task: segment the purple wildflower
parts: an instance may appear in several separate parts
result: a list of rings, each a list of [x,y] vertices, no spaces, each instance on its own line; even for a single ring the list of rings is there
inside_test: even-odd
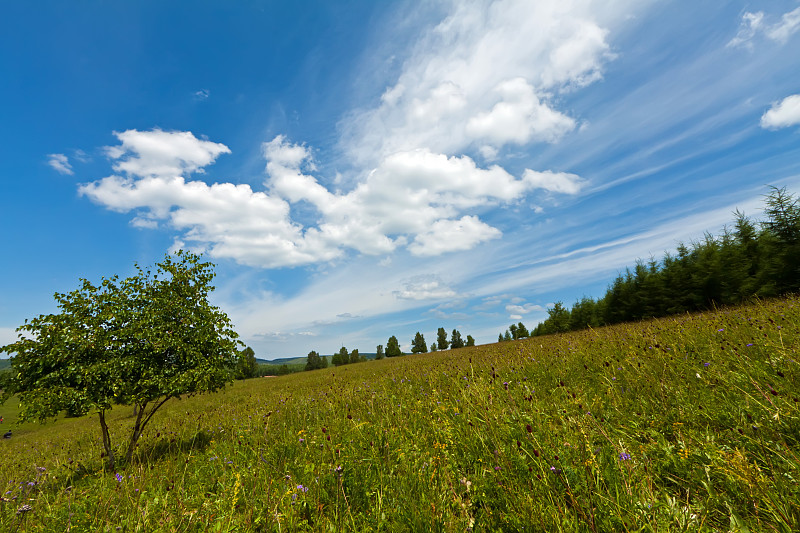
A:
[[[624,453],[620,453],[619,456],[620,460],[623,461],[630,460],[631,458],[631,457],[628,453],[622,452]]]
[[[121,474],[117,473],[115,475],[116,482],[120,483],[123,481],[123,477]]]

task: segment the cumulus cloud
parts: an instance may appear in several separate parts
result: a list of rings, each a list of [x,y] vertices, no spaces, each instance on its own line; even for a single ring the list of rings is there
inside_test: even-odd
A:
[[[458,220],[439,220],[432,225],[429,231],[418,234],[413,243],[408,247],[411,254],[423,256],[439,255],[443,253],[470,249],[480,242],[501,237],[501,232],[497,229],[486,224],[474,216],[465,216]]]
[[[773,104],[771,108],[762,115],[760,123],[762,128],[769,129],[779,129],[796,125],[800,125],[800,94],[785,97],[781,102]]]
[[[780,21],[771,24],[765,23],[765,14],[762,12],[746,12],[742,17],[739,29],[736,36],[728,42],[728,47],[741,47],[752,48],[752,42],[757,36],[762,35],[773,41],[782,44],[786,43],[793,34],[800,30],[800,7],[782,15]]]
[[[195,138],[191,132],[154,130],[148,131],[129,130],[122,132],[113,132],[122,145],[106,147],[104,152],[114,160],[113,168],[115,172],[140,177],[173,177],[201,171],[204,167],[214,162],[219,155],[231,152],[225,145]]]
[[[521,201],[534,191],[578,195],[586,181],[571,173],[527,169],[515,177],[500,164],[504,148],[539,142],[554,143],[576,129],[576,119],[557,107],[560,95],[600,80],[605,63],[613,58],[603,21],[625,15],[615,11],[627,2],[617,2],[612,9],[587,0],[501,0],[450,4],[450,13],[422,33],[398,76],[389,81],[375,107],[356,110],[343,120],[339,147],[352,165],[343,191],[329,189],[318,177],[312,148],[278,135],[261,146],[266,163],[263,190],[229,183],[209,183],[191,177],[230,151],[226,145],[195,137],[191,132],[130,130],[114,133],[120,144],[105,148],[115,174],[81,186],[80,193],[100,204],[120,212],[133,212],[132,225],[139,228],[169,227],[180,232],[175,241],[219,257],[230,258],[248,265],[267,267],[294,266],[334,260],[351,253],[389,256],[400,249],[421,258],[466,250],[502,236],[501,229],[480,218],[487,209]],[[303,202],[304,224],[297,223],[292,211]],[[484,166],[472,158],[481,155]]]
[[[587,1],[555,1],[500,0],[493,2],[457,2],[447,17],[423,35],[397,80],[384,92],[379,106],[356,113],[343,124],[346,133],[343,143],[354,159],[370,165],[392,153],[422,148],[435,152],[453,154],[475,149],[489,156],[504,145],[556,141],[575,127],[575,120],[554,108],[553,103],[557,94],[587,85],[601,78],[604,63],[614,57],[606,38],[609,32],[599,21],[597,5]]]
[[[67,156],[63,154],[48,154],[48,165],[54,169],[61,174],[68,175],[73,175],[74,172]]]
[[[574,120],[542,103],[537,96],[533,87],[523,78],[516,78],[501,83],[495,90],[498,95],[498,102],[488,111],[481,111],[469,119],[466,124],[466,133],[476,139],[490,143],[482,147],[484,151],[487,147],[501,146],[507,143],[525,144],[533,140],[554,142],[575,127]]]

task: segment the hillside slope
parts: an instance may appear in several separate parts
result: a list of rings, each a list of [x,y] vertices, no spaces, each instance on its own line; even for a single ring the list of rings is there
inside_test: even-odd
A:
[[[167,404],[142,439],[136,462],[117,475],[102,472],[96,416],[22,428],[12,439],[1,441],[0,478],[5,494],[0,510],[1,529],[60,530],[193,531],[353,530],[418,531],[560,531],[791,531],[800,521],[800,424],[798,351],[800,347],[800,299],[793,297],[744,307],[464,349],[388,359],[275,378],[238,382],[224,392]],[[112,427],[119,437],[132,420],[129,408],[114,408]],[[6,425],[13,414],[13,404],[7,404]]]

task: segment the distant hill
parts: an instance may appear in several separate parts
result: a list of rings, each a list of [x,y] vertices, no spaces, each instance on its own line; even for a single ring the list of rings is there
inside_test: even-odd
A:
[[[261,359],[257,358],[256,360],[258,364],[281,365],[305,364],[307,361],[307,355],[302,357],[288,358],[281,358],[270,360]],[[370,353],[358,352],[361,356],[365,357],[369,360],[375,359],[377,353]],[[332,358],[332,354],[322,355],[321,356],[329,359]]]

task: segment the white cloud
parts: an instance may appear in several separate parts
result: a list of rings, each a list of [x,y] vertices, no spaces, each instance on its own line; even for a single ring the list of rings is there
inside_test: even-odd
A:
[[[782,17],[780,22],[775,24],[766,31],[767,36],[771,39],[784,44],[792,35],[800,29],[800,7],[790,12],[785,13]]]
[[[526,169],[523,175],[523,179],[533,189],[540,188],[548,191],[573,195],[579,192],[586,182],[576,175],[567,173],[556,173],[549,171],[539,172]],[[540,212],[535,207],[535,211]]]
[[[281,199],[262,192],[253,192],[249,186],[226,183],[209,185],[200,181],[186,181],[181,177],[151,177],[139,179],[112,176],[81,186],[80,192],[94,201],[114,210],[123,211],[142,209],[146,211],[138,216],[140,227],[159,219],[168,221],[173,228],[184,231],[180,240],[205,248],[212,257],[231,258],[248,265],[266,267],[290,266],[330,260],[340,256],[340,250],[318,245],[313,235],[303,235],[302,228],[289,220],[289,205]]]
[[[48,165],[54,169],[61,174],[68,175],[73,175],[74,173],[70,164],[67,156],[63,154],[48,154]]]
[[[782,101],[772,105],[772,107],[762,115],[760,123],[762,128],[769,129],[777,129],[796,125],[800,125],[800,93],[786,97]]]
[[[182,176],[195,172],[201,172],[204,167],[214,162],[219,155],[231,152],[227,146],[205,140],[198,139],[190,132],[154,130],[148,131],[129,130],[113,134],[122,142],[121,146],[106,147],[106,154],[114,160],[113,168],[115,172],[143,178],[154,177],[171,177]]]
[[[447,17],[424,31],[398,76],[381,89],[382,95],[375,108],[356,110],[343,121],[340,147],[353,165],[349,175],[333,182],[350,186],[339,192],[328,188],[317,178],[312,149],[279,135],[262,145],[267,170],[263,191],[229,183],[208,183],[188,178],[230,151],[226,145],[196,138],[191,132],[129,130],[115,134],[121,144],[104,149],[113,162],[114,175],[82,186],[79,192],[113,210],[135,212],[131,225],[142,228],[169,227],[180,232],[175,240],[206,251],[213,257],[230,258],[248,265],[267,267],[295,266],[339,259],[352,251],[367,255],[389,255],[401,248],[418,257],[468,250],[502,235],[501,230],[481,218],[488,208],[514,203],[535,191],[575,195],[586,182],[574,174],[527,169],[517,178],[497,163],[481,167],[467,154],[480,153],[486,162],[496,162],[504,146],[540,142],[554,143],[576,128],[576,120],[557,108],[560,95],[599,80],[606,62],[614,58],[607,40],[606,21],[625,17],[626,0],[605,7],[586,0],[498,0],[494,2],[452,3]],[[292,218],[293,205],[303,202],[316,209],[302,226]]]
[[[514,316],[524,315],[534,311],[541,311],[545,309],[542,306],[528,303],[523,305],[507,305],[505,308],[506,311]]]
[[[414,241],[409,247],[409,251],[415,255],[424,256],[439,255],[443,253],[471,249],[479,243],[488,240],[501,237],[501,231],[482,222],[476,216],[465,216],[458,220],[439,220],[432,225],[429,231],[417,235]]]
[[[736,36],[728,42],[727,46],[731,47],[742,46],[752,46],[750,42],[754,37],[758,31],[762,29],[763,25],[764,12],[752,13],[747,11],[742,17],[739,30]]]
[[[451,298],[457,296],[457,293],[435,276],[426,275],[413,278],[405,283],[405,289],[393,292],[396,298],[404,300],[425,300]]]
[[[728,47],[733,47],[742,46],[748,48],[752,48],[752,41],[760,34],[762,34],[771,40],[782,44],[786,43],[793,34],[800,30],[800,7],[782,15],[781,20],[773,24],[769,24],[765,23],[765,16],[763,12],[746,12],[742,17],[739,30],[736,36],[728,42]]]
[[[491,146],[501,146],[507,143],[525,144],[532,140],[554,142],[575,127],[575,120],[556,111],[541,102],[534,92],[534,88],[523,78],[516,78],[501,83],[495,90],[500,100],[487,112],[480,112],[467,121],[466,132],[476,139],[489,142]]]
[[[559,1],[500,0],[493,2],[453,2],[451,13],[436,26],[423,33],[399,76],[385,91],[378,107],[357,112],[342,124],[346,134],[342,143],[354,160],[369,166],[377,166],[380,160],[394,153],[423,148],[432,152],[455,154],[473,148],[489,154],[508,143],[523,144],[536,141],[553,142],[576,127],[574,119],[554,109],[552,104],[557,94],[587,85],[601,78],[604,63],[613,57],[601,18],[613,18],[625,9],[624,2],[602,8],[590,1]]]

